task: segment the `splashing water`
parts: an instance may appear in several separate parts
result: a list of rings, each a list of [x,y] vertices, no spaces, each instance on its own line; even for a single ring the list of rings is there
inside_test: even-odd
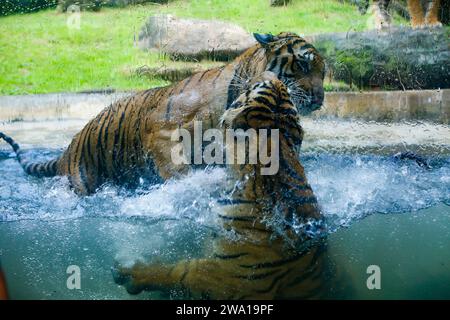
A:
[[[374,213],[395,213],[415,211],[435,205],[442,202],[449,203],[450,199],[450,158],[435,159],[431,161],[431,169],[427,170],[419,166],[413,161],[406,161],[398,160],[393,157],[354,155],[315,154],[306,156],[303,162],[309,179],[324,213],[335,226],[347,226],[353,221]]]
[[[218,168],[197,171],[179,180],[170,180],[163,184],[153,186],[147,190],[140,189],[131,193],[112,186],[105,186],[96,194],[86,197],[78,197],[69,189],[67,179],[59,177],[46,179],[31,178],[25,175],[11,153],[3,152],[0,156],[0,221],[35,220],[53,220],[72,219],[84,217],[101,217],[113,219],[143,219],[150,221],[173,220],[172,226],[177,227],[175,221],[189,220],[201,225],[212,228],[216,225],[215,212],[219,206],[217,201],[222,191],[226,175],[225,170]],[[310,152],[301,157],[310,183],[317,197],[322,210],[333,230],[340,226],[347,226],[353,221],[364,217],[372,213],[394,213],[419,210],[442,202],[450,204],[450,158],[434,158],[430,163],[432,168],[428,170],[419,166],[413,161],[395,159],[391,156],[351,155],[316,153]],[[35,150],[31,156],[43,159],[55,156],[58,151]]]

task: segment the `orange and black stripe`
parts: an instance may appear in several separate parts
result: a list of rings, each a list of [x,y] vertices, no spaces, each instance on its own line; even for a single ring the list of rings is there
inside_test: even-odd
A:
[[[24,151],[20,149],[20,147],[12,138],[1,132],[0,133],[0,138],[9,144],[13,149],[16,154],[17,159],[24,170],[27,174],[38,177],[51,177],[56,175],[57,171],[58,159],[54,159],[47,162],[40,163],[28,161],[24,155]]]

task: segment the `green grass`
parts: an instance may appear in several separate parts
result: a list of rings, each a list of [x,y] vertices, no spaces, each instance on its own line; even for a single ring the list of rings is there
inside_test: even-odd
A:
[[[350,28],[358,31],[364,29],[367,18],[359,14],[357,8],[346,4],[342,4],[335,0],[292,0],[288,6],[274,7],[269,7],[269,0],[195,0],[191,1],[177,1],[161,11],[174,14],[180,17],[188,17],[206,19],[218,19],[237,23],[245,29],[251,32],[267,32],[278,33],[284,31],[291,31],[302,35],[326,32],[348,31]]]
[[[127,67],[151,64],[157,61],[157,56],[147,54],[134,47],[133,42],[134,30],[138,31],[140,26],[145,19],[145,14],[142,8],[134,8],[118,10],[106,9],[99,13],[82,13],[80,30],[69,29],[66,24],[66,15],[58,14],[54,11],[46,11],[32,14],[11,16],[4,18],[0,18],[0,94],[21,94],[89,90],[89,89],[106,88],[128,89],[141,88],[164,84],[159,80],[149,80],[130,76],[124,71]]]
[[[156,5],[134,6],[120,9],[104,8],[99,12],[82,12],[80,30],[69,29],[66,24],[68,15],[49,10],[30,14],[9,16],[0,18],[0,95],[58,92],[73,92],[85,90],[111,88],[122,90],[146,88],[166,84],[162,80],[133,76],[131,70],[144,65],[173,64],[157,55],[143,52],[134,46],[134,40],[148,16],[157,13],[170,13],[180,17],[189,17],[205,19],[218,19],[237,23],[250,32],[269,32],[292,31],[304,35],[325,32],[345,32],[351,30],[360,31],[366,28],[367,17],[360,15],[355,7],[332,0],[292,0],[292,4],[286,7],[270,8],[268,0],[187,0],[172,2],[168,5]]]

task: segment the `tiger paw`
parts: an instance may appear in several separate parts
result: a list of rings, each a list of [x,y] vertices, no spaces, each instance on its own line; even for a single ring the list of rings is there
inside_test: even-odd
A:
[[[136,284],[133,278],[132,272],[132,268],[128,268],[122,267],[119,263],[115,263],[115,264],[111,269],[112,275],[115,283],[119,285],[124,286],[128,293],[133,295],[138,294],[143,291],[144,288]]]

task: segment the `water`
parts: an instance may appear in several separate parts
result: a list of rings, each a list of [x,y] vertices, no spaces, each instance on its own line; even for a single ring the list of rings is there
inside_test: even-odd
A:
[[[349,288],[343,298],[450,298],[450,160],[448,127],[423,123],[407,124],[385,124],[323,120],[312,122],[304,120],[307,135],[301,159],[330,228],[329,243],[329,254],[348,275]],[[161,185],[131,193],[112,186],[106,186],[95,195],[79,198],[68,187],[67,180],[61,177],[41,179],[27,177],[17,163],[11,151],[2,145],[0,152],[0,252],[13,298],[123,299],[134,298],[145,299],[168,298],[158,293],[144,293],[135,297],[127,294],[124,289],[113,283],[110,271],[115,259],[129,265],[137,259],[147,260],[156,258],[163,261],[202,256],[208,252],[208,239],[221,228],[214,216],[218,209],[217,198],[221,191],[225,172],[218,168],[195,172],[180,180],[171,180]],[[64,121],[60,122],[21,122],[5,124],[6,130],[28,149],[32,158],[47,159],[59,154],[84,121]],[[424,169],[412,161],[396,159],[391,155],[406,148],[420,151],[428,157],[431,170]],[[366,286],[366,267],[372,264],[379,265],[383,271],[382,290],[369,291]],[[82,273],[82,290],[68,290],[66,286],[66,268],[73,264],[80,266]]]
[[[49,221],[93,217],[127,219],[131,218],[152,219],[190,219],[210,227],[216,222],[211,216],[218,205],[216,200],[222,189],[226,170],[218,168],[197,171],[180,180],[171,180],[163,184],[154,186],[149,189],[130,192],[114,186],[106,185],[96,194],[86,197],[79,197],[69,189],[67,178],[61,177],[42,179],[30,177],[23,173],[12,152],[1,152],[0,157],[1,164],[0,173],[2,180],[0,187],[0,222],[7,222],[30,220],[42,220]],[[305,170],[325,216],[337,227],[344,226],[371,213],[397,213],[415,211],[442,203],[450,203],[450,157],[433,158],[429,162],[431,169],[424,169],[411,160],[399,160],[391,156],[328,154],[311,152],[301,157]],[[35,159],[47,159],[57,156],[60,152],[43,149],[36,149],[28,154]]]

